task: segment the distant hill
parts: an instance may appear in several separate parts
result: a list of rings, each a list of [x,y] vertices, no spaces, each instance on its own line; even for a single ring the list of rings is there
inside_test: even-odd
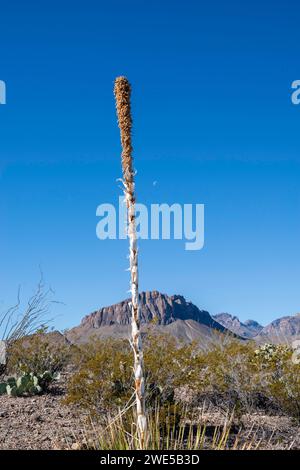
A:
[[[283,343],[290,342],[295,340],[300,339],[300,313],[293,316],[285,316],[275,320],[265,327],[256,338],[260,342],[264,342]]]
[[[253,339],[259,343],[264,343],[268,342],[273,343],[291,343],[295,340],[300,339],[300,313],[293,316],[285,316],[277,319],[264,327],[254,320],[248,320],[243,323],[238,318],[227,313],[222,313],[213,316],[213,318],[229,330],[246,339]]]
[[[254,320],[248,320],[243,323],[237,317],[232,315],[228,313],[220,313],[212,317],[222,325],[236,334],[242,337],[249,339],[253,338],[259,334],[264,327]]]

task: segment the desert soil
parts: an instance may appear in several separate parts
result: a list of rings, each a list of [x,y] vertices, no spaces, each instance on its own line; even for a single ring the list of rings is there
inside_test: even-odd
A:
[[[77,408],[62,403],[64,389],[58,387],[49,393],[42,396],[17,398],[0,396],[0,449],[77,449],[87,434],[87,415],[80,413]],[[300,425],[290,418],[283,416],[268,416],[261,414],[243,415],[238,424],[234,423],[230,440],[233,444],[238,435],[239,447],[245,442],[253,449],[257,445],[262,449],[300,449]],[[201,413],[201,421],[206,424],[208,436],[214,432],[215,427],[221,425],[224,419],[218,411],[207,410]]]

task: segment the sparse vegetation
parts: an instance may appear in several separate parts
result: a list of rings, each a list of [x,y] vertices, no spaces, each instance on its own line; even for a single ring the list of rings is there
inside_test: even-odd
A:
[[[253,342],[243,343],[233,339],[224,343],[220,342],[207,351],[200,350],[197,344],[181,345],[171,338],[155,336],[147,338],[144,354],[146,369],[146,396],[150,414],[159,405],[162,411],[176,405],[178,411],[185,409],[192,415],[203,402],[210,402],[224,411],[230,410],[237,415],[255,410],[262,410],[286,414],[300,420],[299,406],[300,401],[300,365],[291,363],[292,352],[288,347],[274,346],[273,356],[265,355],[264,348],[258,349]],[[95,415],[100,411],[109,409],[114,411],[127,406],[133,392],[132,383],[132,370],[130,366],[130,347],[126,342],[109,340],[109,342],[95,341],[81,349],[77,363],[77,370],[71,378],[68,387],[67,402],[79,404]]]
[[[113,341],[109,340],[101,342],[92,340],[88,345],[79,346],[77,352],[74,356],[75,366],[76,371],[70,378],[68,386],[69,391],[66,400],[67,403],[75,403],[88,410],[93,416],[98,415],[108,410],[116,410],[124,405],[133,392],[132,387],[132,364],[129,343],[122,341]]]
[[[0,370],[0,377],[7,373],[7,368],[11,353],[15,346],[20,344],[23,338],[27,337],[38,331],[47,329],[50,319],[49,320],[50,305],[53,301],[51,297],[53,293],[50,288],[46,288],[42,273],[35,292],[31,297],[24,308],[21,307],[20,294],[19,290],[16,304],[3,313],[0,313],[0,323],[1,345],[3,350],[1,355]]]
[[[51,333],[47,334],[47,329],[44,328],[39,330],[33,335],[17,340],[11,345],[10,352],[7,364],[7,370],[9,374],[20,375],[24,373],[39,376],[47,371],[53,376],[63,370],[70,360],[71,349],[68,345],[58,343],[54,337],[52,340]]]
[[[148,430],[145,447],[150,450],[199,450],[203,449],[218,450],[223,450],[229,447],[243,449],[250,449],[254,447],[255,439],[249,439],[247,443],[239,442],[239,436],[230,437],[231,423],[231,417],[224,418],[222,424],[215,427],[212,434],[209,433],[206,425],[187,423],[185,419],[182,420],[181,424],[174,422],[171,415],[166,416],[166,426],[162,426],[161,418],[162,414],[159,405],[148,418],[147,428]],[[83,436],[78,444],[78,448],[84,449],[103,450],[139,450],[139,442],[136,436],[134,421],[133,413],[129,412],[129,419],[124,419],[123,415],[118,415],[116,419],[107,419],[102,427],[94,427],[94,431]]]
[[[300,423],[299,404],[300,400],[299,365],[291,361],[292,352],[288,346],[266,345],[259,347],[253,342],[241,342],[233,338],[215,338],[207,348],[202,348],[196,343],[187,344],[178,342],[174,337],[158,334],[153,331],[144,339],[144,355],[146,375],[147,437],[145,449],[243,449],[286,447],[294,443],[286,438],[290,431],[292,436],[297,435]],[[68,442],[77,448],[100,449],[136,449],[140,447],[135,420],[135,395],[131,348],[128,341],[111,339],[105,340],[92,340],[88,343],[71,348],[55,340],[45,331],[41,331],[17,342],[11,352],[8,366],[11,375],[0,383],[1,403],[20,399],[20,406],[26,403],[31,411],[29,400],[46,400],[64,409],[75,410],[87,422],[80,432],[74,421],[74,437]],[[54,388],[50,387],[60,370],[62,374]],[[285,428],[283,436],[280,427],[283,421]],[[56,395],[56,390],[61,390],[63,396]],[[268,428],[268,419],[275,424]],[[257,424],[254,418],[262,416]]]
[[[37,331],[35,334],[15,340],[10,346],[8,360],[6,366],[6,375],[12,375],[0,383],[0,394],[6,394],[10,396],[28,396],[37,395],[47,391],[49,386],[59,377],[59,374],[67,364],[70,359],[70,348],[66,345],[57,344],[53,339],[51,342],[51,333],[47,335],[47,329],[44,328]]]

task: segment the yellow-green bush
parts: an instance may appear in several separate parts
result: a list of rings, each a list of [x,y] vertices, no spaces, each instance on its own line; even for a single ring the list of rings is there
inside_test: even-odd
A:
[[[250,411],[260,406],[267,411],[277,410],[300,418],[299,402],[300,396],[300,366],[291,362],[291,351],[287,346],[258,347],[252,342],[240,342],[234,339],[219,342],[205,351],[201,350],[197,344],[179,344],[172,337],[161,335],[150,335],[144,342],[144,353],[147,405],[148,409],[155,408],[158,404],[163,413],[172,414],[175,409],[180,410],[181,390],[188,390],[193,398],[189,403],[190,407],[197,406],[205,400],[225,409],[231,408],[238,412]],[[105,341],[93,341],[86,345],[79,347],[75,367],[76,371],[69,381],[67,399],[67,403],[76,403],[86,408],[93,413],[111,411],[117,407],[123,408],[134,392],[133,384],[132,353],[128,342],[109,339]]]
[[[8,356],[7,373],[15,375],[30,374],[37,376],[43,375],[46,371],[53,375],[61,371],[69,361],[71,351],[70,346],[62,343],[60,344],[49,334],[47,334],[45,330],[41,330],[30,336],[14,341],[8,351]]]
[[[254,362],[260,375],[260,380],[263,385],[265,394],[277,408],[300,419],[300,364],[293,363],[292,358],[292,349],[285,345],[276,345],[266,344],[255,351],[255,355]]]
[[[124,406],[130,398],[134,392],[133,383],[132,352],[128,341],[108,339],[104,341],[94,340],[89,343],[79,347],[75,367],[77,371],[70,379],[68,386],[67,403],[77,403],[93,412]],[[145,373],[146,378],[147,402],[148,406],[165,405],[170,406],[174,405],[174,388],[191,383],[193,375],[196,371],[192,353],[196,351],[195,345],[179,345],[171,338],[164,336],[149,336],[145,342],[144,347]]]
[[[87,409],[92,413],[98,413],[104,410],[110,410],[116,407],[123,406],[130,397],[132,393],[132,360],[130,348],[128,342],[108,339],[110,340],[102,341],[93,340],[88,344],[78,347],[77,353],[74,358],[77,371],[70,379],[68,386],[68,394],[66,400],[67,403],[75,403]]]

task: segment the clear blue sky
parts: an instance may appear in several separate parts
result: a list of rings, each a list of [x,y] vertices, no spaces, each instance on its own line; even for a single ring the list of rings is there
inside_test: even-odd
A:
[[[198,252],[185,251],[182,241],[142,241],[140,245],[140,287],[144,290],[156,289],[170,294],[179,293],[212,313],[227,311],[246,319],[250,317],[266,323],[279,316],[295,313],[300,310],[299,284],[300,274],[300,106],[291,105],[291,82],[300,78],[299,51],[300,36],[299,19],[300,7],[297,1],[129,1],[6,1],[1,4],[0,53],[0,79],[7,83],[7,105],[0,107],[0,309],[15,302],[18,285],[22,286],[24,300],[35,287],[41,265],[47,282],[55,289],[57,299],[66,304],[55,309],[56,327],[63,328],[77,324],[83,315],[99,307],[119,301],[128,295],[127,241],[99,241],[95,234],[97,205],[103,202],[115,203],[120,192],[116,180],[121,175],[119,138],[112,91],[114,78],[120,74],[128,76],[133,86],[134,142],[138,200],[147,203],[154,202],[205,203],[205,248]]]

